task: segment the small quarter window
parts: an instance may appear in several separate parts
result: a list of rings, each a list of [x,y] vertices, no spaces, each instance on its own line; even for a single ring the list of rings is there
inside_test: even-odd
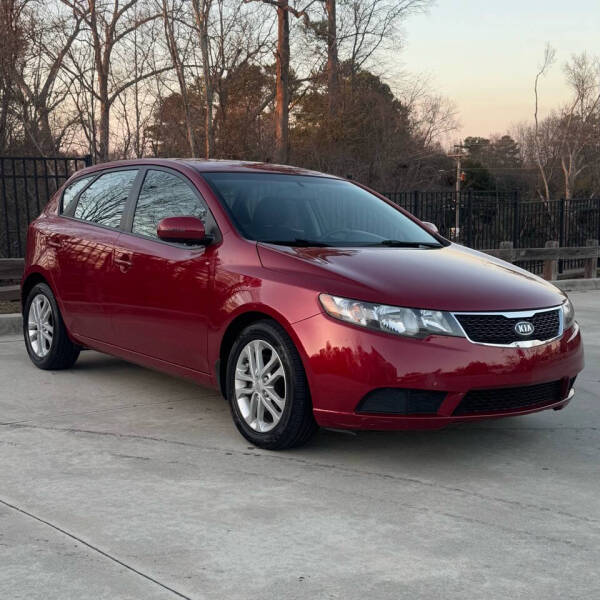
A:
[[[163,218],[178,216],[195,216],[206,222],[207,208],[203,201],[193,189],[182,178],[162,170],[148,170],[141,188],[133,220],[132,232],[150,237],[157,238],[157,225]]]
[[[126,170],[109,172],[102,175],[80,194],[74,216],[80,219],[101,225],[117,229],[120,224],[126,201],[139,170]]]
[[[61,208],[61,213],[71,214],[74,204],[80,191],[93,179],[95,175],[90,176],[79,179],[68,186],[63,192]]]

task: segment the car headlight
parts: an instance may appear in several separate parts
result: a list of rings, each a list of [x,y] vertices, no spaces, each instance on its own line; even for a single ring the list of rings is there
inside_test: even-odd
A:
[[[358,301],[320,293],[319,299],[326,313],[335,318],[371,329],[398,335],[416,338],[423,338],[431,334],[464,337],[463,333],[455,319],[450,313],[436,310],[406,308]]]
[[[563,330],[565,331],[572,327],[575,321],[575,313],[573,305],[571,301],[567,297],[567,300],[562,304],[563,318]]]

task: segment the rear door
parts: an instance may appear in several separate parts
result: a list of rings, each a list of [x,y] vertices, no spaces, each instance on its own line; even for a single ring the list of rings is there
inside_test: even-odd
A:
[[[56,283],[67,327],[73,334],[110,343],[112,335],[110,311],[106,303],[106,295],[113,266],[113,254],[128,197],[140,169],[131,168],[106,171],[85,179],[81,184],[77,181],[66,189],[62,199],[61,216],[67,220],[48,242],[57,247],[58,265]]]
[[[203,198],[193,184],[182,174],[163,167],[147,167],[144,173],[137,199],[132,200],[124,233],[119,236],[115,252],[114,279],[111,286],[109,299],[115,332],[115,343],[124,349],[199,371],[208,372],[206,352],[207,340],[207,307],[215,261],[218,253],[217,245],[193,247],[160,241],[156,232],[159,221],[168,216],[197,216],[204,221],[207,233],[218,237],[219,233],[214,220]]]

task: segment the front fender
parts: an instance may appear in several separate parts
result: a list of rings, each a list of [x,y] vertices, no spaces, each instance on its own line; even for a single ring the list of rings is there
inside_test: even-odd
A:
[[[219,384],[216,374],[220,370],[219,363],[222,358],[222,344],[230,345],[232,332],[237,333],[238,328],[244,328],[249,322],[262,318],[270,318],[279,324],[291,338],[299,353],[304,366],[308,365],[308,356],[294,329],[294,324],[322,312],[315,292],[292,286],[287,286],[263,280],[258,287],[246,286],[232,289],[228,295],[217,298],[214,304],[218,308],[210,321],[208,329],[208,354],[209,364],[217,366],[211,376],[215,377],[215,385]]]

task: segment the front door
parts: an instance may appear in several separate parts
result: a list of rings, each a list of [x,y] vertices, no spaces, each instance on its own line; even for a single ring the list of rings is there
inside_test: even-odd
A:
[[[207,361],[207,305],[211,284],[211,276],[218,252],[215,246],[202,246],[192,247],[164,242],[158,239],[156,232],[159,221],[166,217],[177,216],[197,216],[204,220],[207,233],[214,232],[216,225],[202,197],[184,176],[163,168],[153,167],[147,169],[129,225],[131,232],[124,232],[118,237],[114,258],[114,278],[111,285],[109,301],[116,345],[127,350],[202,372],[209,372]]]

